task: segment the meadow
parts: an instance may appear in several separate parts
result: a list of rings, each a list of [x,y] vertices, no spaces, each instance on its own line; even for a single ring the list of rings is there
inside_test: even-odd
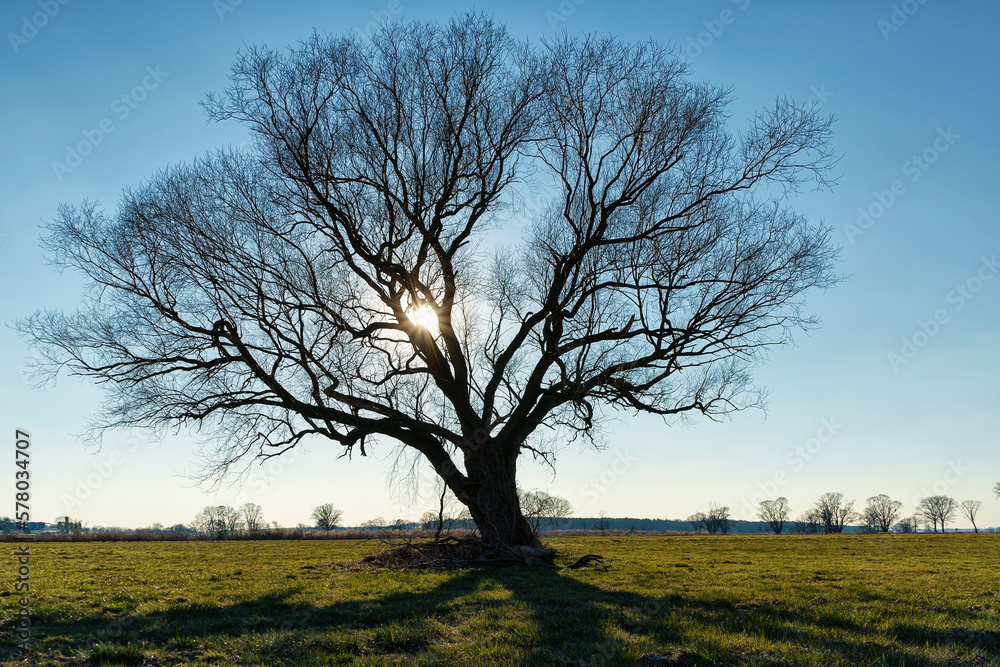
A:
[[[3,664],[240,665],[1000,665],[1000,536],[981,534],[912,535],[644,536],[563,537],[548,540],[563,565],[588,552],[605,556],[607,568],[595,564],[577,570],[528,568],[452,571],[375,569],[358,561],[385,546],[376,541],[340,540],[129,542],[52,542],[31,544],[31,652],[26,657],[14,648],[14,621],[20,594],[13,591],[17,568],[16,545],[6,542],[0,560]]]

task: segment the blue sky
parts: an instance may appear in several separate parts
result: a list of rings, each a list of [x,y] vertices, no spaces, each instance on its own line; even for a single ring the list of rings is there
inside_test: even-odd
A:
[[[785,495],[797,516],[826,491],[840,491],[859,502],[880,492],[900,499],[909,514],[921,496],[936,493],[984,501],[979,524],[1000,526],[1000,504],[990,490],[1000,478],[1000,307],[1000,195],[995,183],[1000,136],[995,118],[1000,87],[1000,7],[990,2],[877,2],[802,3],[750,0],[699,2],[602,2],[595,0],[475,3],[519,36],[536,38],[562,29],[671,43],[691,61],[693,77],[732,87],[734,127],[779,95],[812,100],[837,117],[833,147],[842,155],[835,189],[797,197],[797,209],[834,227],[846,282],[807,301],[823,326],[770,354],[756,378],[772,392],[767,412],[742,412],[726,422],[665,426],[659,419],[623,414],[611,428],[606,450],[563,450],[556,474],[523,460],[521,484],[568,497],[581,515],[683,518],[713,502],[729,505],[737,517],[750,518],[757,499]],[[0,166],[0,314],[5,325],[40,308],[75,309],[81,294],[80,279],[48,267],[38,244],[41,223],[54,217],[58,204],[95,200],[113,211],[121,192],[164,166],[190,160],[217,146],[245,140],[240,126],[208,123],[199,103],[209,91],[224,88],[233,56],[245,44],[291,45],[312,32],[364,31],[375,16],[446,20],[471,4],[420,0],[266,3],[260,0],[188,0],[160,3],[11,0],[0,5],[0,137],[5,150]],[[109,435],[101,452],[86,449],[74,438],[100,404],[101,390],[79,378],[63,377],[46,390],[32,390],[21,377],[29,349],[7,325],[0,330],[0,436],[12,452],[16,427],[32,432],[33,519],[50,521],[67,512],[91,525],[187,524],[205,504],[258,502],[267,518],[288,526],[307,521],[313,506],[332,501],[352,524],[376,516],[414,518],[431,506],[429,477],[418,486],[415,503],[387,485],[389,449],[355,460],[338,459],[335,445],[317,440],[264,475],[259,469],[242,485],[210,493],[186,476],[198,464],[196,441],[185,431],[158,441],[141,432]],[[5,498],[14,494],[13,468],[0,485]]]

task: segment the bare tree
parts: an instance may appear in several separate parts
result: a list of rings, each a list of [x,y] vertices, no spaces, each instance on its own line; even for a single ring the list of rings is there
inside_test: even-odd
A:
[[[760,519],[768,523],[775,534],[780,534],[790,515],[790,507],[787,498],[780,497],[774,500],[765,500],[760,502],[759,507],[758,515]]]
[[[263,518],[261,505],[250,502],[246,502],[240,509],[242,519],[247,531],[252,534],[259,533],[267,525]]]
[[[917,532],[919,529],[919,518],[915,516],[908,517],[905,517],[895,524],[894,528],[895,532],[907,534]]]
[[[843,494],[838,492],[828,492],[821,496],[815,507],[819,519],[825,534],[841,533],[846,525],[858,520],[860,516],[853,510],[854,501],[845,501]]]
[[[230,506],[225,506],[222,515],[225,525],[227,533],[233,535],[241,532],[245,527],[241,510]]]
[[[608,518],[605,511],[601,510],[598,514],[594,521],[595,529],[600,531],[602,534],[606,534],[609,527],[609,523]]]
[[[811,508],[805,512],[796,520],[795,524],[794,531],[799,533],[814,534],[819,532],[824,527],[819,512],[816,508]]]
[[[435,533],[435,540],[439,540],[444,527],[445,517],[445,506],[448,489],[447,485],[441,480],[439,493],[438,497],[439,501],[438,511],[436,517],[437,523]]]
[[[932,529],[934,533],[938,533],[937,526],[937,515],[929,502],[929,499],[925,498],[918,504],[916,509],[915,518],[922,522],[925,528]]]
[[[552,496],[547,513],[547,518],[554,529],[558,529],[567,525],[569,518],[573,516],[574,511],[573,507],[569,500],[558,496]]]
[[[918,513],[932,528],[936,534],[938,523],[941,527],[941,532],[945,532],[946,523],[952,520],[956,511],[959,506],[957,501],[953,498],[942,495],[937,495],[924,498],[918,503]]]
[[[422,528],[435,530],[435,539],[440,539],[443,531],[452,529],[459,518],[459,509],[455,507],[456,499],[442,479],[438,478],[435,490],[438,501],[437,510],[424,512],[420,521]]]
[[[446,498],[448,494],[448,488],[442,479],[440,485],[438,514],[437,517],[438,520],[435,535],[435,540],[440,539],[442,531],[444,527]]]
[[[537,534],[545,524],[557,529],[572,513],[572,506],[569,501],[564,498],[551,495],[545,492],[534,490],[536,491],[522,492],[518,493],[521,511],[531,526],[533,531]]]
[[[690,78],[683,60],[656,42],[625,43],[611,37],[561,37],[535,44],[521,44],[485,15],[469,13],[447,23],[386,24],[371,38],[314,36],[288,52],[255,46],[236,58],[229,88],[204,103],[211,119],[240,121],[255,137],[248,150],[215,152],[193,163],[166,169],[124,195],[115,215],[106,215],[93,204],[62,208],[43,243],[57,266],[80,270],[93,288],[79,313],[39,312],[16,325],[45,358],[41,378],[55,377],[61,368],[96,379],[108,389],[106,409],[93,425],[94,438],[110,428],[191,425],[215,436],[203,479],[222,483],[238,465],[283,454],[307,438],[325,438],[364,456],[375,443],[394,443],[428,462],[470,512],[487,544],[535,544],[535,536],[519,508],[516,490],[517,459],[526,451],[551,463],[554,444],[596,440],[606,409],[638,410],[671,419],[697,413],[713,419],[763,402],[750,374],[766,349],[817,323],[802,307],[806,291],[833,285],[835,250],[828,227],[811,223],[789,207],[789,194],[804,184],[829,185],[831,122],[810,105],[779,99],[738,132],[728,126],[729,91]],[[476,247],[507,215],[525,222],[522,243],[487,254]]]
[[[231,533],[233,508],[221,505],[216,506],[206,506],[196,517],[193,525],[196,531],[212,534],[221,539]]]
[[[978,533],[978,528],[975,521],[976,516],[983,503],[977,500],[967,500],[961,502],[960,507],[961,510],[965,516],[972,523],[975,533]]]
[[[686,521],[691,524],[692,531],[699,532],[706,529],[706,521],[707,515],[703,512],[698,512],[688,517]]]
[[[713,534],[721,533],[724,534],[728,533],[731,528],[730,509],[728,506],[721,506],[714,503],[710,503],[708,513],[699,513],[703,526],[708,533]]]
[[[370,530],[378,530],[386,528],[388,524],[387,520],[382,515],[371,519],[367,520],[358,525],[362,528]]]
[[[868,498],[866,508],[862,514],[862,518],[871,531],[887,533],[898,519],[902,505],[900,501],[893,500],[884,493]]]
[[[335,509],[333,504],[325,503],[314,508],[311,515],[311,519],[316,522],[316,527],[321,530],[329,531],[336,527],[339,523],[343,514],[343,510]]]

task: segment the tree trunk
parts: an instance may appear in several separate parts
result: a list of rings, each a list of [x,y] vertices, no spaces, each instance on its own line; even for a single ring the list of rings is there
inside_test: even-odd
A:
[[[442,483],[442,491],[439,500],[438,522],[434,537],[435,541],[440,540],[443,527],[445,503],[445,499],[448,489],[447,483]]]
[[[510,546],[538,546],[537,538],[521,511],[516,488],[516,447],[513,453],[501,451],[495,447],[495,443],[489,442],[478,451],[468,453],[465,458],[466,470],[470,484],[471,495],[468,507],[485,543],[491,546],[503,545]]]

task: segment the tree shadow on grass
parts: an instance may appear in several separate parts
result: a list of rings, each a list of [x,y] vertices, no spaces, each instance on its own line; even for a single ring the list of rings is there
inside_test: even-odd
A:
[[[240,644],[227,640],[263,636],[268,640],[243,644],[244,658],[272,664],[312,664],[336,655],[369,660],[423,660],[429,663],[450,664],[461,661],[450,646],[473,646],[467,651],[483,664],[546,665],[633,665],[645,653],[663,654],[665,665],[785,664],[821,654],[843,665],[927,665],[920,651],[928,644],[950,644],[958,654],[987,649],[978,639],[912,627],[898,633],[883,633],[859,625],[846,614],[817,610],[804,616],[780,605],[745,603],[692,594],[658,596],[604,589],[567,573],[522,568],[501,570],[457,572],[425,592],[402,591],[370,599],[354,599],[321,606],[291,600],[302,588],[294,586],[231,605],[188,604],[146,614],[111,615],[98,613],[70,621],[35,620],[34,639],[51,650],[64,641],[81,652],[95,642],[164,647],[194,662],[201,646]],[[795,646],[780,653],[765,654],[754,647],[762,639]],[[7,622],[0,629],[12,638],[13,624]],[[4,647],[4,658],[19,655]]]

